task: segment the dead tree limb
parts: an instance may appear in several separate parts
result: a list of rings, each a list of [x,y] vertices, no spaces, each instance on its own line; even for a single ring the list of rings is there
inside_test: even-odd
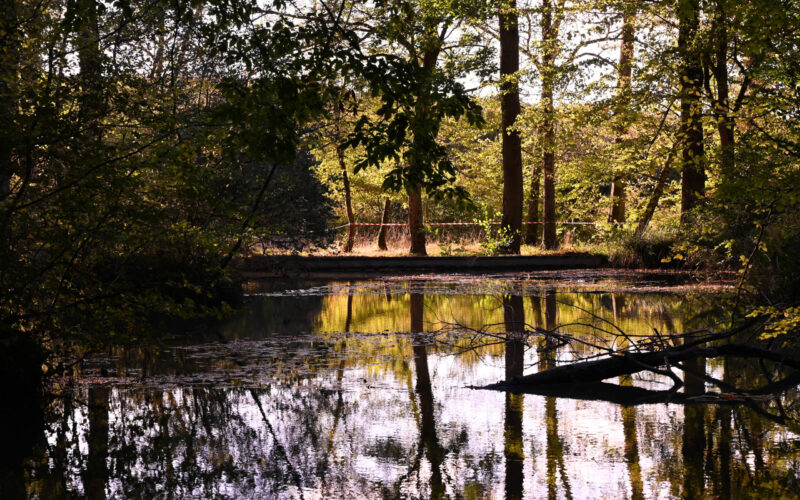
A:
[[[594,382],[624,375],[629,375],[643,371],[651,371],[659,373],[658,367],[700,357],[711,358],[725,356],[765,359],[800,370],[800,361],[782,352],[769,350],[751,346],[734,344],[729,344],[720,346],[706,347],[691,346],[673,348],[655,352],[639,353],[618,353],[608,358],[574,363],[527,375],[485,387],[492,389],[508,389],[524,386],[536,386],[544,384],[564,384]]]

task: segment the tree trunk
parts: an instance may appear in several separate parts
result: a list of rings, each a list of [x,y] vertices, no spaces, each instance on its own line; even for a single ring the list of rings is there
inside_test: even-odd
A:
[[[77,20],[76,32],[78,45],[77,49],[80,72],[79,74],[81,89],[80,114],[92,140],[100,140],[101,136],[100,124],[104,110],[103,86],[102,81],[102,52],[100,46],[100,36],[98,20],[98,9],[96,0],[78,0],[75,4],[75,16]]]
[[[408,194],[408,224],[411,242],[410,255],[424,256],[427,255],[426,248],[426,238],[423,217],[423,212],[420,189],[418,188]]]
[[[635,27],[634,29],[635,13],[629,5],[625,10],[623,17],[622,37],[618,70],[618,106],[617,113],[619,121],[616,143],[620,143],[627,131],[627,121],[618,116],[627,112],[630,105],[632,66],[634,50]],[[609,216],[609,222],[626,222],[626,176],[624,172],[617,172],[614,177],[611,188],[611,204]]]
[[[386,250],[388,249],[386,241],[389,218],[391,209],[391,200],[388,198],[386,198],[383,210],[381,222],[381,226],[379,231],[377,244],[380,250]]]
[[[411,242],[410,255],[427,256],[426,245],[426,235],[423,218],[423,210],[421,198],[421,186],[417,185],[407,186],[409,210],[408,224]],[[422,56],[422,69],[428,72],[434,71],[439,52],[439,46],[434,46],[425,51]],[[424,122],[423,117],[427,111],[428,91],[426,90],[420,96],[416,105],[415,112],[418,122]],[[414,142],[419,147],[419,142],[428,140],[431,131],[423,130],[413,130]]]
[[[682,183],[681,188],[681,224],[687,223],[689,211],[696,206],[698,199],[704,195],[705,183],[701,93],[702,87],[702,76],[701,55],[698,50],[696,40],[699,22],[699,0],[680,0],[678,6],[679,31],[678,48],[681,59],[681,65],[679,95],[681,103],[680,130]]]
[[[735,147],[734,124],[731,115],[727,62],[728,50],[728,37],[727,22],[720,0],[717,3],[713,29],[716,39],[715,62],[712,67],[713,74],[717,84],[717,94],[714,104],[714,113],[716,119],[721,148],[720,163],[722,180],[730,178],[735,167]]]
[[[517,80],[519,68],[519,44],[518,19],[515,0],[508,2],[502,2],[499,16],[500,38],[500,65],[502,124],[503,205],[503,211],[501,227],[513,236],[508,247],[501,249],[504,254],[519,254],[521,241],[523,198],[523,185],[521,143],[518,131],[512,129],[520,112],[519,86]]]
[[[653,216],[658,203],[662,195],[667,181],[672,170],[671,166],[675,155],[673,146],[664,165],[662,168],[653,191],[635,232],[639,236],[643,235]]]
[[[1,0],[0,5],[0,56],[0,118],[0,201],[5,200],[10,194],[12,170],[13,128],[16,101],[14,85],[17,79],[19,60],[19,53],[17,27],[17,6],[15,0]]]
[[[555,125],[555,112],[553,100],[554,88],[555,57],[557,38],[557,30],[553,22],[553,8],[550,0],[544,0],[541,25],[544,49],[542,56],[542,85],[541,100],[543,108],[542,129],[543,138],[542,142],[543,150],[542,168],[544,179],[544,215],[543,244],[544,249],[555,249],[558,245],[556,237],[555,216]]]
[[[355,233],[356,229],[352,203],[351,191],[348,173],[346,165],[344,151],[341,147],[337,147],[337,155],[340,168],[342,173],[345,196],[345,202],[348,224],[348,229],[347,238],[342,248],[343,252],[350,253],[353,249]]]
[[[527,217],[528,223],[525,234],[525,243],[529,245],[536,245],[539,237],[539,215],[540,187],[541,167],[534,162],[532,170],[529,200],[528,202]]]

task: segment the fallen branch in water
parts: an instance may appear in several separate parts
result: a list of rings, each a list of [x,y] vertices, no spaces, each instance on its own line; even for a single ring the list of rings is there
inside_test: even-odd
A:
[[[701,357],[710,358],[725,356],[763,359],[783,364],[800,371],[800,361],[781,352],[740,344],[727,344],[718,346],[705,347],[693,346],[672,348],[656,352],[632,353],[619,352],[608,358],[580,362],[564,365],[490,385],[485,387],[491,389],[508,389],[525,386],[537,386],[545,384],[569,384],[600,381],[605,379],[647,371],[661,372],[657,367],[673,365],[679,362]]]

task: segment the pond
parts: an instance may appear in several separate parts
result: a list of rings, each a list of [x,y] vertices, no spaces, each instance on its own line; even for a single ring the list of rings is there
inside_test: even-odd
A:
[[[800,488],[800,434],[797,384],[777,393],[729,401],[709,379],[755,388],[779,375],[775,366],[729,358],[694,361],[692,370],[676,371],[686,383],[678,393],[698,398],[625,405],[590,398],[516,394],[484,389],[485,385],[593,355],[599,344],[626,340],[615,332],[660,336],[703,328],[722,330],[730,320],[732,289],[725,283],[686,283],[683,276],[588,271],[518,275],[393,277],[364,281],[274,281],[249,283],[246,311],[217,327],[159,349],[119,349],[90,358],[77,367],[75,376],[57,381],[60,396],[49,406],[42,437],[18,477],[19,487],[32,497],[141,498],[764,498],[796,497]],[[643,372],[606,381],[625,387],[666,391],[673,383],[666,375]],[[543,346],[530,331],[555,330],[590,342]]]

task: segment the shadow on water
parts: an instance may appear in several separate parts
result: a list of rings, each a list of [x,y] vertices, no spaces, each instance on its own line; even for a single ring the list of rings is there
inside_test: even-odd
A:
[[[490,281],[456,286],[432,280],[304,284],[285,293],[276,287],[252,298],[248,314],[234,319],[218,333],[157,350],[143,348],[113,351],[77,366],[75,376],[56,380],[50,389],[60,396],[4,425],[20,443],[4,451],[0,478],[1,498],[145,498],[168,497],[260,498],[614,498],[793,497],[800,488],[800,382],[787,367],[739,358],[697,358],[678,365],[684,386],[671,392],[667,377],[643,373],[569,387],[540,387],[530,391],[496,392],[469,388],[544,371],[592,353],[587,348],[564,344],[549,336],[531,337],[530,331],[567,329],[578,338],[609,340],[596,326],[610,322],[629,333],[678,332],[715,321],[714,310],[724,315],[724,296],[705,293],[600,289],[576,290],[540,283]],[[730,399],[711,390],[721,385],[769,389]]]

